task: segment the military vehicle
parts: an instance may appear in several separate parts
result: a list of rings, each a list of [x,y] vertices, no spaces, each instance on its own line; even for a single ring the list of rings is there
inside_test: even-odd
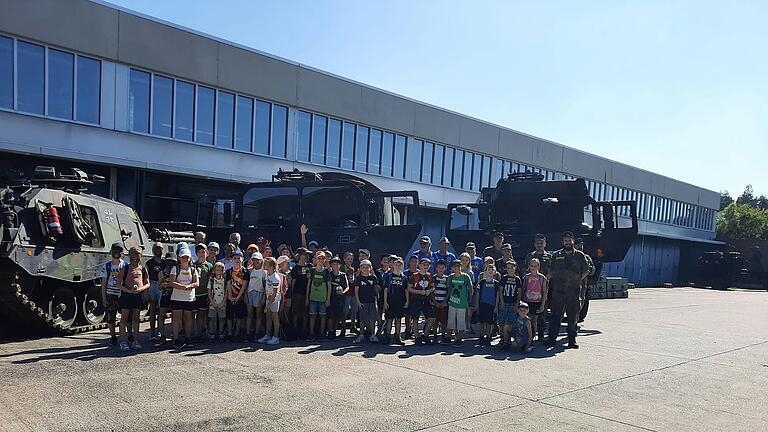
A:
[[[37,167],[31,178],[6,185],[0,193],[0,208],[2,212],[2,226],[0,232],[0,333],[15,335],[44,335],[68,333],[95,329],[103,325],[104,312],[101,306],[100,273],[103,264],[111,259],[110,248],[114,242],[122,242],[126,251],[134,245],[151,252],[147,233],[135,211],[120,203],[85,192],[87,185],[104,180],[97,176],[90,177],[77,168],[67,175],[50,167]]]
[[[768,275],[762,262],[762,254],[759,248],[755,247],[750,250],[750,257],[738,251],[706,251],[698,259],[698,266],[697,278],[693,284],[703,286],[710,286],[714,288],[723,289],[733,287],[768,290]]]
[[[545,181],[541,174],[529,172],[520,173],[514,172],[499,180],[495,188],[483,188],[478,203],[449,204],[446,231],[448,237],[457,246],[473,241],[480,247],[492,244],[492,237],[495,232],[503,232],[506,242],[511,244],[514,258],[521,261],[533,248],[534,238],[537,233],[542,233],[548,238],[550,249],[560,249],[560,235],[565,231],[570,231],[584,240],[584,251],[594,259],[598,276],[604,262],[615,262],[623,260],[638,231],[636,201],[596,201],[590,196],[584,178]]]
[[[188,221],[158,222],[146,222],[147,227],[183,232],[198,230],[206,232],[208,239],[218,241],[223,249],[231,232],[240,232],[242,239],[240,247],[256,242],[260,236],[268,239],[273,248],[282,243],[295,247],[301,244],[300,225],[308,225],[307,241],[317,241],[320,246],[326,246],[334,254],[366,248],[374,255],[386,253],[406,253],[421,232],[421,224],[418,218],[419,200],[417,191],[399,191],[385,192],[366,180],[349,174],[333,172],[314,173],[296,170],[280,171],[269,181],[250,184],[229,195],[200,197],[197,201],[197,212]]]

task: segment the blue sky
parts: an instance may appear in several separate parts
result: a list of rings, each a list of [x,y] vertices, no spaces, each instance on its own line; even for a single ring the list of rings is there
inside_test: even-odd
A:
[[[727,190],[737,196],[750,182],[758,193],[768,194],[768,176],[763,169],[768,157],[768,2],[662,1],[437,1],[398,0],[378,1],[282,1],[118,0],[115,4],[400,94],[714,190]]]

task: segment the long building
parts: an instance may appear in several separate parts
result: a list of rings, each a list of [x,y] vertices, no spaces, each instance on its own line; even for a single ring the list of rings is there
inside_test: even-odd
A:
[[[386,190],[417,189],[424,204],[424,232],[434,237],[442,235],[447,203],[477,201],[480,188],[491,186],[507,172],[533,170],[550,179],[584,177],[595,200],[629,199],[638,201],[640,235],[623,262],[606,265],[606,274],[625,276],[639,285],[687,281],[699,251],[713,246],[715,217],[719,204],[719,193],[415,100],[106,3],[84,0],[4,0],[0,7],[0,166],[10,178],[41,163],[62,167],[74,166],[105,176],[109,181],[95,191],[135,207],[146,220],[174,220],[196,212],[195,201],[200,195],[225,193],[229,184],[269,180],[278,168],[351,172]]]

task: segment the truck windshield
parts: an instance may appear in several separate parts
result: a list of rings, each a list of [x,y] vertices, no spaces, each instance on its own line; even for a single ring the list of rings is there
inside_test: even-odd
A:
[[[582,202],[564,202],[537,198],[535,199],[519,199],[511,203],[497,203],[492,210],[494,219],[513,226],[526,227],[535,227],[539,230],[545,230],[550,227],[557,228],[578,225],[584,221],[584,206]]]
[[[361,215],[365,208],[362,194],[359,190],[346,186],[331,186],[327,187],[303,187],[302,202],[303,219],[309,226],[316,227],[341,228],[357,228],[362,224]]]
[[[298,189],[293,186],[277,186],[273,187],[256,187],[252,188],[245,193],[243,199],[242,226],[252,228],[267,226],[284,226],[296,223],[298,219]]]

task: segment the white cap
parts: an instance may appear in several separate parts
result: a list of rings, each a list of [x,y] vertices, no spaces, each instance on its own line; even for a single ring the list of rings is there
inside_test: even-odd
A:
[[[277,258],[276,263],[279,265],[283,263],[291,261],[290,260],[290,258],[286,256],[282,255]]]
[[[191,253],[189,249],[187,248],[183,248],[179,253],[179,258],[185,256],[192,258],[191,257]]]
[[[360,266],[366,265],[371,266],[372,266],[371,261],[366,259],[365,259],[360,262]]]
[[[256,260],[263,260],[263,255],[259,252],[255,252],[251,255],[251,259]]]

